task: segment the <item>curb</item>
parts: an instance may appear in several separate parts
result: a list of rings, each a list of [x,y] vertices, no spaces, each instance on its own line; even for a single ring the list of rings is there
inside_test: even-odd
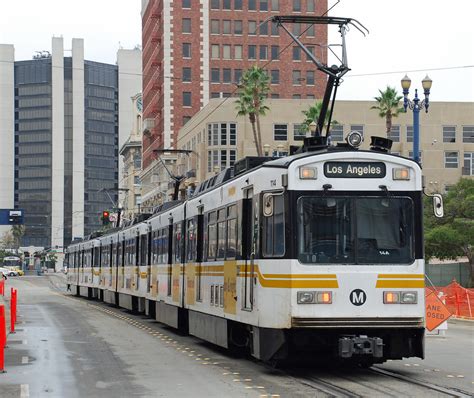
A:
[[[457,317],[453,316],[448,319],[448,323],[474,323],[474,319],[473,318],[463,317]]]

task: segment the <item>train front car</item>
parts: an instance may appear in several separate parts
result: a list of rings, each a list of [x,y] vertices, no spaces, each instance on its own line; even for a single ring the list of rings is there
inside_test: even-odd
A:
[[[309,354],[312,359],[327,355],[366,365],[406,357],[424,357],[424,270],[422,224],[422,188],[421,169],[415,161],[376,151],[329,150],[294,156],[267,163],[267,167],[286,167],[288,172],[282,183],[283,191],[262,192],[261,259],[258,266],[260,284],[270,288],[261,290],[258,302],[261,326],[259,340],[253,344],[262,350],[260,357],[277,359],[292,354]],[[275,257],[273,261],[264,257]]]

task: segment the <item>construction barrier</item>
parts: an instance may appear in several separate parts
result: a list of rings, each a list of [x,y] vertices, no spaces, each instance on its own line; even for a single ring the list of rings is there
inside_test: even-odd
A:
[[[474,289],[468,289],[463,287],[454,280],[449,285],[442,287],[426,287],[426,295],[432,292],[442,293],[442,298],[446,306],[453,315],[457,317],[469,318],[474,319]]]
[[[5,309],[4,305],[0,305],[0,373],[4,373],[4,352],[6,345],[6,318]]]
[[[3,297],[5,293],[5,281],[1,276],[0,279],[0,293]]]

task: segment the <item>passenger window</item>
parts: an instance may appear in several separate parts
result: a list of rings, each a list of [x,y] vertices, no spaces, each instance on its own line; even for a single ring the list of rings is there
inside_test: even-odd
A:
[[[227,251],[226,258],[231,259],[235,259],[236,255],[237,239],[237,216],[236,205],[232,205],[227,208]]]
[[[217,259],[224,259],[225,255],[226,247],[226,209],[222,209],[218,211],[218,215],[217,236],[218,234],[217,241],[218,245],[217,252]]]
[[[208,241],[207,260],[213,260],[216,258],[217,246],[217,233],[216,216],[216,212],[212,212],[208,214],[208,220],[207,235]]]
[[[273,210],[272,215],[267,217],[263,216],[263,255],[266,257],[280,257],[284,255],[285,251],[284,204],[284,199],[283,195],[273,195],[273,204],[272,202]]]

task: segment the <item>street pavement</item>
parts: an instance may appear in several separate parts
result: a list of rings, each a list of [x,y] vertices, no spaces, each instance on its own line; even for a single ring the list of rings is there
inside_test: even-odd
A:
[[[6,352],[6,374],[0,374],[0,397],[102,397],[280,397],[331,396],[319,390],[317,394],[311,384],[246,357],[238,358],[221,349],[190,336],[183,336],[151,319],[101,303],[71,296],[64,291],[64,275],[50,275],[41,277],[9,278],[9,286],[17,287],[19,304],[17,332],[9,337]],[[417,359],[389,362],[378,367],[419,380],[471,393],[474,385],[473,358],[473,338],[474,323],[458,322],[450,324],[445,337],[427,337],[427,357],[424,361]],[[331,376],[335,384],[351,380],[351,388],[359,389],[359,396],[385,396],[385,391],[397,391],[404,396],[423,396],[410,385],[397,385],[391,381],[356,371],[347,375],[347,370]],[[311,375],[323,378],[323,371],[315,370]],[[431,397],[443,395],[425,394]],[[363,390],[362,383],[369,389]]]

